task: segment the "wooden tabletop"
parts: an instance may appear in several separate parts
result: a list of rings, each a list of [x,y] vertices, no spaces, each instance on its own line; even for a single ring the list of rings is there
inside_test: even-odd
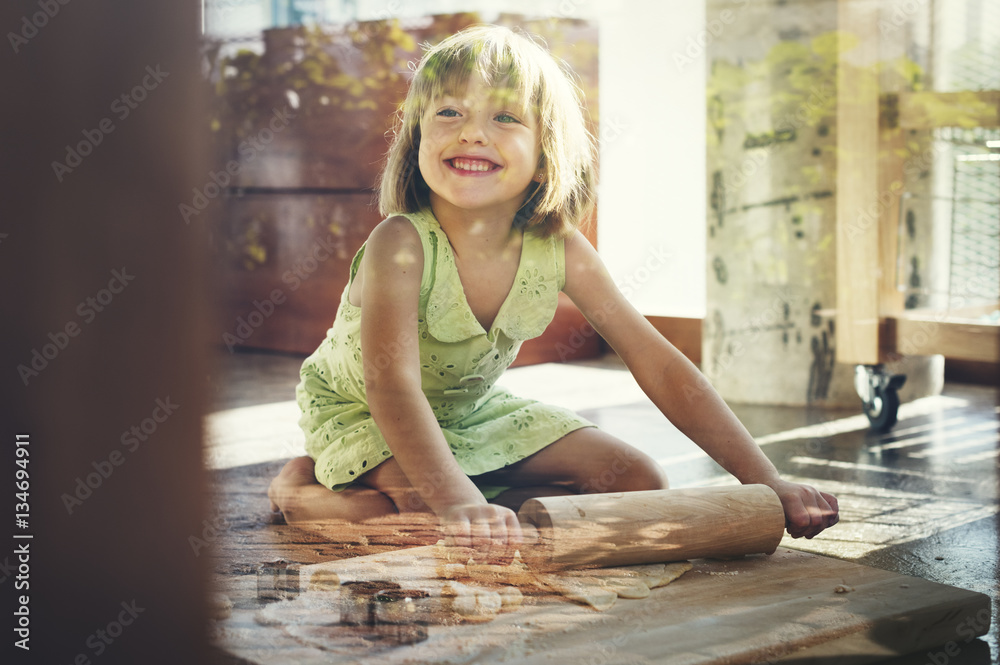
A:
[[[434,541],[434,530],[387,523],[361,531],[347,526],[311,530],[267,523],[266,518],[237,521],[226,512],[246,508],[246,501],[258,502],[273,470],[264,465],[235,488],[222,477],[218,516],[210,555],[216,558],[215,587],[234,604],[229,617],[212,623],[213,642],[226,661],[268,665],[280,663],[367,663],[377,654],[379,663],[552,662],[653,663],[749,663],[829,656],[851,656],[851,662],[870,662],[954,641],[959,644],[988,630],[989,597],[977,593],[831,558],[783,548],[771,556],[757,555],[734,561],[695,560],[693,569],[667,587],[656,589],[646,599],[621,599],[602,613],[552,594],[528,593],[522,607],[486,623],[426,626],[426,639],[404,647],[372,635],[367,629],[339,624],[336,611],[283,624],[268,622],[257,594],[257,570],[260,564],[278,558],[305,565],[397,550]]]

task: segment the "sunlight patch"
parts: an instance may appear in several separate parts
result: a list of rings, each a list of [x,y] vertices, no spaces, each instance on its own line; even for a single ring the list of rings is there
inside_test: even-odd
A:
[[[223,469],[289,458],[304,455],[304,434],[297,424],[302,412],[294,400],[237,408],[210,414],[204,418],[204,457],[206,469]]]

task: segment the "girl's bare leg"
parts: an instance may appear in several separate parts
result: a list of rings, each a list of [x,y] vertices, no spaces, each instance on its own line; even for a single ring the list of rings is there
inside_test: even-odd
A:
[[[669,486],[666,475],[656,461],[641,451],[596,428],[584,428],[572,432],[529,457],[507,467],[482,475],[492,484],[524,488],[544,486],[557,490],[562,489],[562,494],[579,493],[597,493],[665,489]]]
[[[417,489],[413,487],[403,472],[395,458],[389,458],[367,472],[358,479],[357,483],[365,486],[386,496],[395,507],[399,513],[421,513],[433,515],[433,511],[425,503]],[[434,491],[435,487],[433,483],[421,488],[425,493]]]
[[[335,520],[357,522],[398,513],[397,507],[386,494],[368,487],[349,488],[340,492],[334,492],[319,483],[314,476],[314,461],[308,457],[298,457],[289,461],[272,481],[268,490],[272,511],[280,510],[288,524],[300,522]]]
[[[496,497],[493,502],[515,510],[528,498],[572,494],[664,489],[669,485],[661,467],[645,453],[596,428],[584,428],[571,433],[524,460],[479,477],[491,484],[512,486],[509,490]],[[430,513],[429,509],[393,459],[387,460],[359,478],[357,487],[334,493],[315,480],[313,459],[301,457],[289,461],[271,484],[268,492],[273,510],[281,510],[288,523],[324,520],[339,520],[358,522],[400,513]]]

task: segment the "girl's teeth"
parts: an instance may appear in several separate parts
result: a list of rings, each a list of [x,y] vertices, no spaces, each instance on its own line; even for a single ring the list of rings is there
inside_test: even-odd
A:
[[[460,170],[475,171],[485,171],[489,170],[493,167],[490,163],[483,161],[476,161],[456,159],[451,161],[454,167]]]

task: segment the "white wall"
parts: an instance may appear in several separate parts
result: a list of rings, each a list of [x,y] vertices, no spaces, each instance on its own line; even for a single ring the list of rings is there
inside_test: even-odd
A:
[[[598,11],[600,26],[601,183],[599,205],[598,242],[600,255],[633,304],[645,315],[704,318],[706,309],[706,78],[705,43],[705,10],[703,2],[621,0],[590,3]]]

